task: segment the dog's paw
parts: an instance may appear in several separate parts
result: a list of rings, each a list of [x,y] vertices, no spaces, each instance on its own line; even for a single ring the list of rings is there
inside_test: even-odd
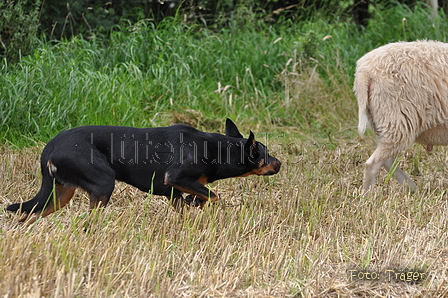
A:
[[[192,195],[187,195],[184,199],[184,201],[188,206],[197,207],[203,206],[206,201],[196,196]]]

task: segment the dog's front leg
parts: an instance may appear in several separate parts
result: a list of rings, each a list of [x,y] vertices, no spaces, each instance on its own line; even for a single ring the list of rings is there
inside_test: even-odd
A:
[[[186,201],[191,205],[198,206],[201,208],[206,204],[209,199],[213,202],[218,201],[218,196],[202,184],[206,182],[206,179],[202,178],[196,179],[189,177],[185,177],[179,178],[175,177],[171,177],[168,173],[165,177],[164,184],[172,187],[180,191],[198,197],[191,199],[191,202]],[[199,198],[199,202],[195,201]]]
[[[189,204],[182,198],[184,197],[180,194],[181,195],[176,195],[166,196],[166,197],[170,203],[171,203],[175,210],[179,212],[183,212],[183,207],[184,209],[185,204]]]

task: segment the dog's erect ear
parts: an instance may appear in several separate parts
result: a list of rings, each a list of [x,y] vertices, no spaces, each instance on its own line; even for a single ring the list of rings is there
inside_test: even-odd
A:
[[[243,138],[243,137],[240,133],[238,129],[234,123],[233,121],[228,118],[226,120],[226,126],[225,133],[226,131],[226,136],[238,138]]]
[[[250,131],[250,134],[248,139],[245,145],[245,150],[248,155],[251,159],[255,159],[259,157],[260,153],[252,131]]]

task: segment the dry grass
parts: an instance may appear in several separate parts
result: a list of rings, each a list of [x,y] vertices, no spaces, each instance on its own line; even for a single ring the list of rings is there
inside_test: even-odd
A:
[[[363,164],[374,147],[373,140],[367,139],[361,143],[333,140],[333,145],[308,141],[292,144],[293,135],[287,135],[276,144],[271,142],[271,152],[285,163],[279,175],[271,177],[252,177],[226,180],[211,185],[223,198],[220,202],[202,210],[188,209],[182,214],[174,212],[163,198],[148,196],[124,184],[118,184],[109,206],[99,214],[92,215],[90,232],[83,232],[87,219],[88,198],[79,190],[69,206],[29,227],[17,223],[17,217],[2,210],[0,214],[0,293],[2,297],[320,297],[442,297],[448,295],[448,252],[447,245],[448,204],[444,194],[448,184],[446,166],[448,151],[442,147],[429,154],[417,145],[402,157],[402,165],[409,174],[417,163],[422,176],[414,176],[420,188],[415,195],[406,195],[394,181],[384,182],[384,188],[379,187],[374,199],[359,196]],[[3,178],[0,182],[0,201],[3,207],[12,202],[29,199],[39,188],[38,162],[41,146],[20,151],[4,148],[0,150]],[[386,270],[420,270],[427,278],[417,283],[386,280]],[[351,280],[349,270],[357,268],[367,272],[380,272],[380,280],[370,281]]]

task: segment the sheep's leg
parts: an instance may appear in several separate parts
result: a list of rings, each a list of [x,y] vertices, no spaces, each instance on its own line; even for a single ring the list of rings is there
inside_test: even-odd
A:
[[[396,180],[401,184],[406,183],[408,186],[410,190],[415,191],[417,187],[415,183],[397,166],[393,174]],[[388,172],[390,172],[393,166],[394,161],[396,157],[392,157],[390,158],[384,162],[384,165]]]
[[[393,161],[394,163],[396,153],[390,157],[390,155],[384,155],[385,150],[383,150],[380,145],[370,157],[367,161],[365,165],[363,188],[366,193],[371,190],[371,189],[375,183],[380,168],[384,165],[389,172],[393,167]],[[395,178],[400,184],[406,183],[410,190],[414,191],[417,188],[415,183],[397,166],[393,174]]]
[[[366,193],[371,190],[371,189],[375,183],[376,179],[376,178],[381,167],[387,159],[382,158],[378,158],[381,156],[381,152],[380,148],[377,148],[367,161],[365,164],[364,179],[363,186],[364,190]]]

